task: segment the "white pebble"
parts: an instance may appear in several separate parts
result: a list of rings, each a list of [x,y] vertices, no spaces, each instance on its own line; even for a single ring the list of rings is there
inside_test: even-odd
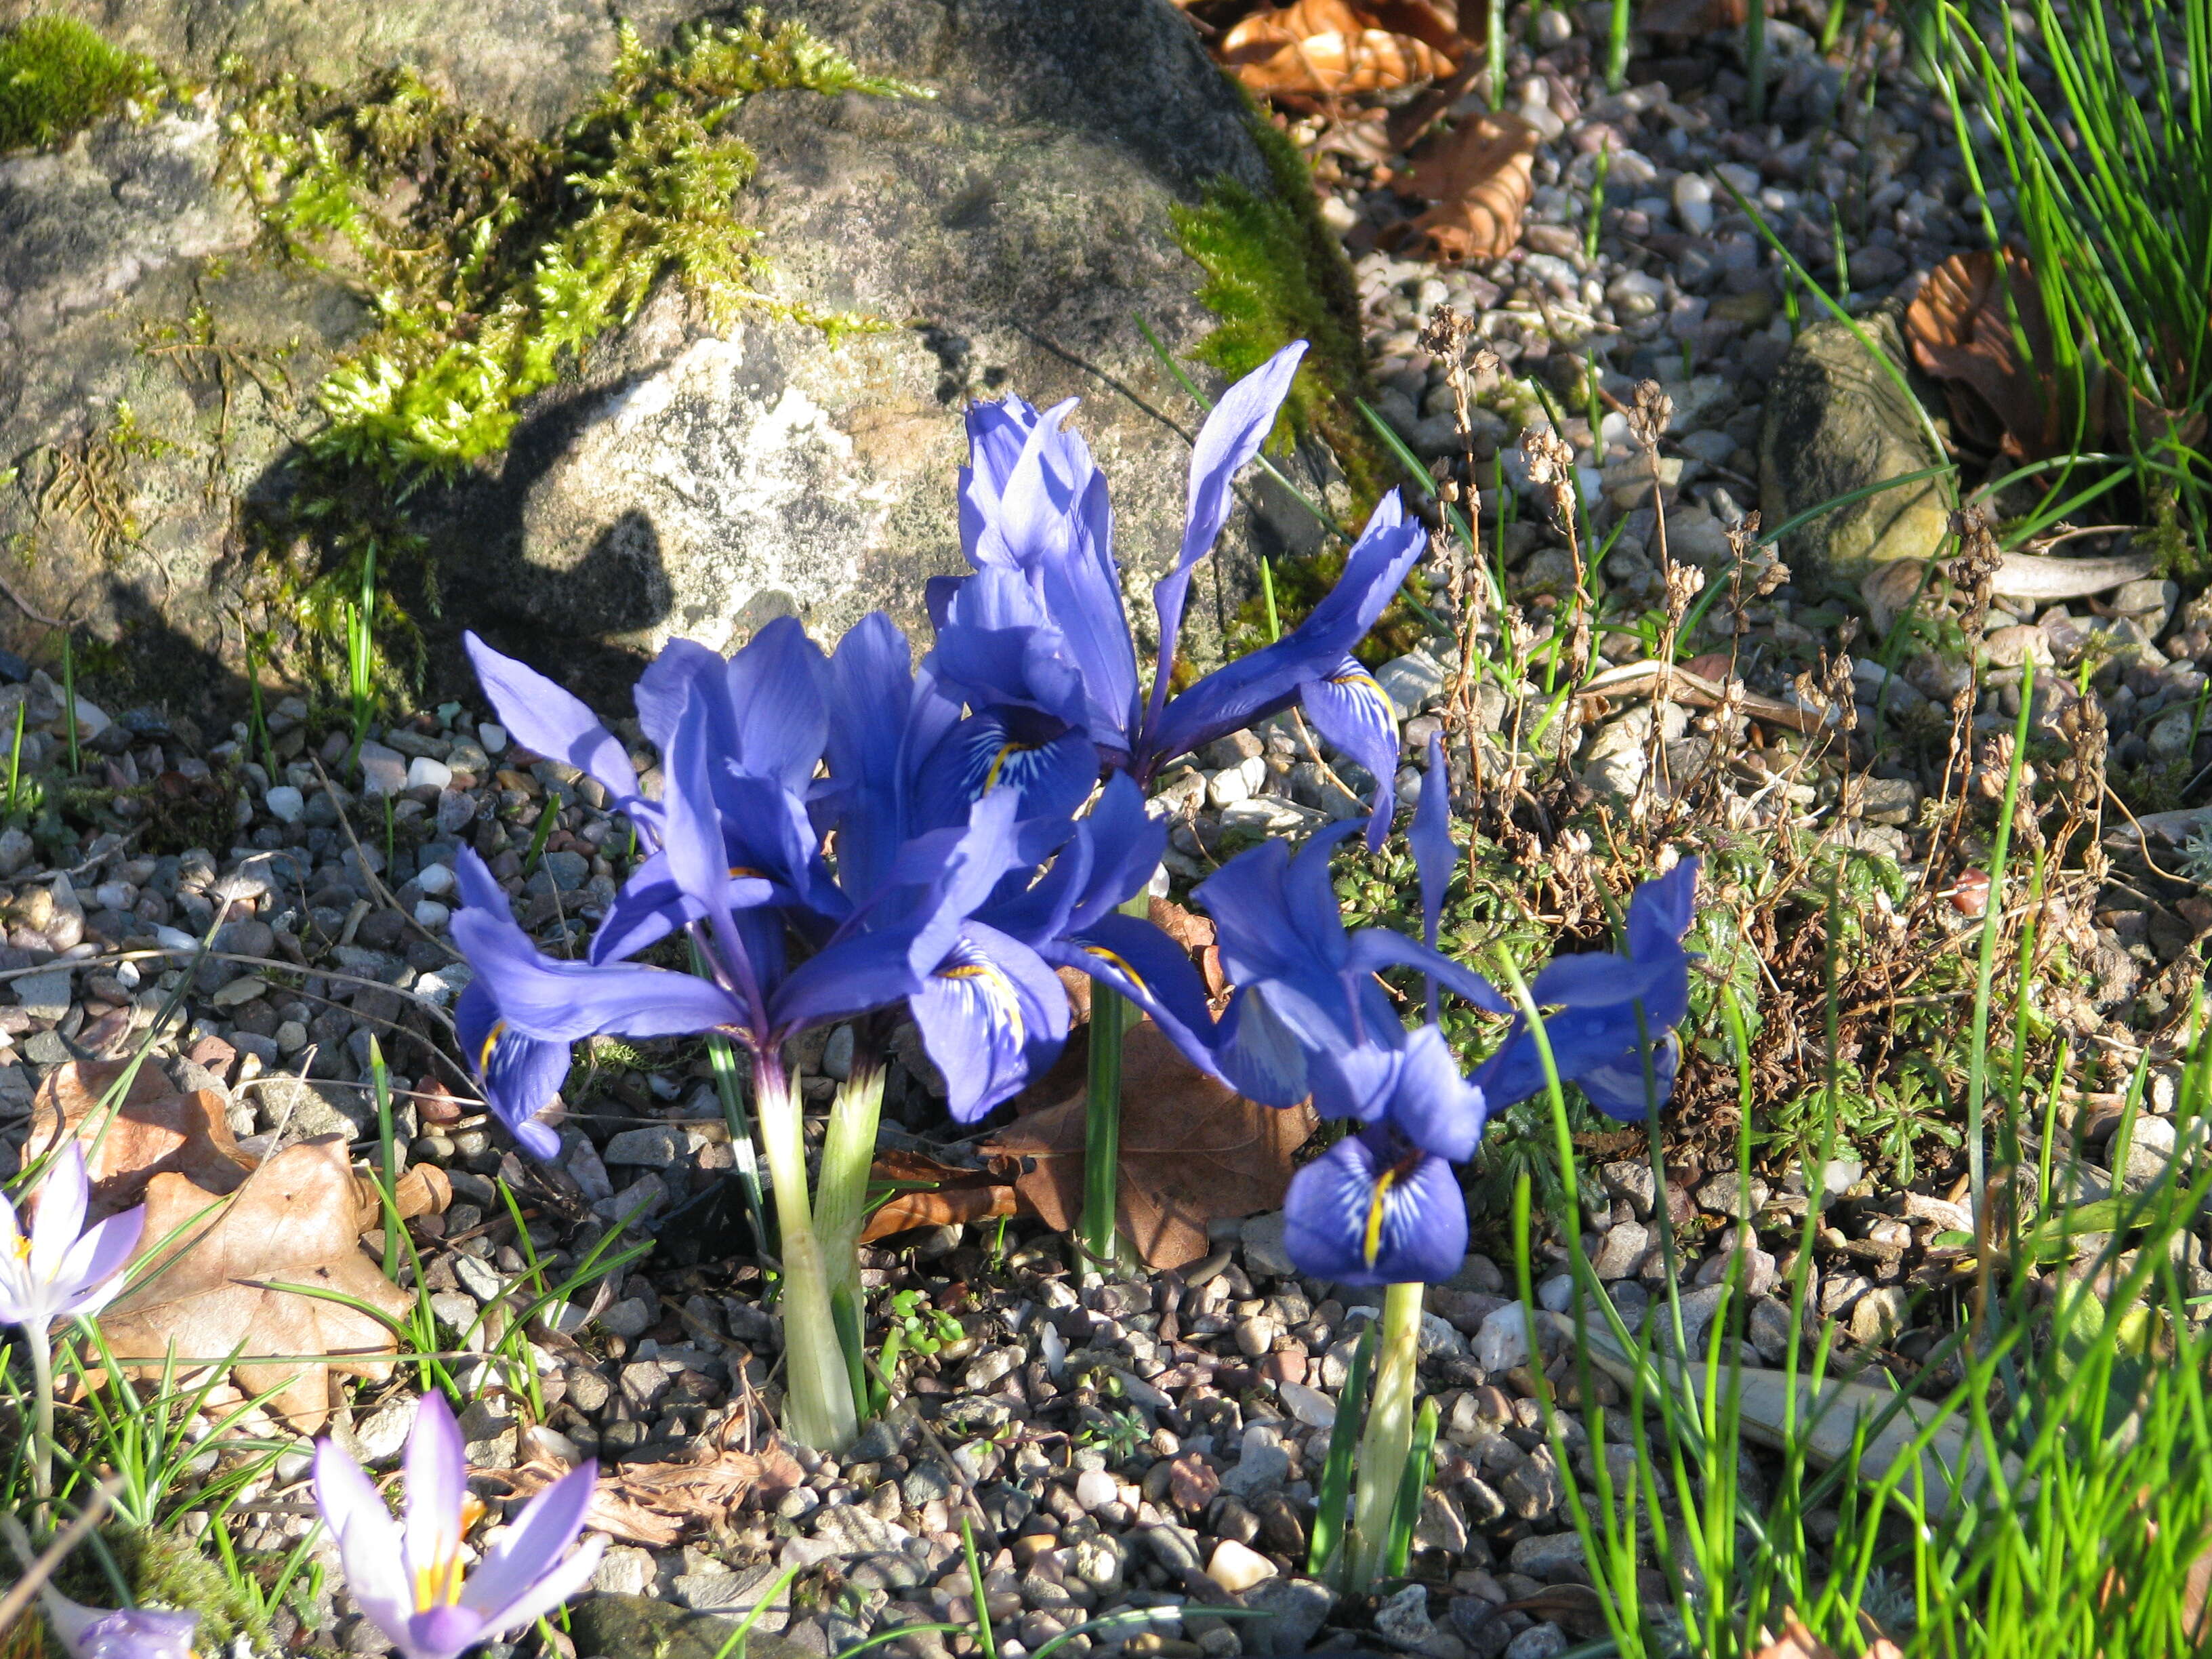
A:
[[[1075,1486],[1075,1494],[1078,1503],[1087,1513],[1118,1499],[1119,1486],[1112,1475],[1103,1469],[1086,1469],[1079,1475]]]
[[[1276,1568],[1264,1557],[1231,1538],[1220,1540],[1208,1565],[1207,1576],[1224,1589],[1237,1595],[1275,1575]]]
[[[408,769],[406,781],[408,788],[428,787],[443,790],[452,783],[453,770],[443,763],[428,757],[416,757],[411,761]]]
[[[429,931],[435,932],[444,928],[450,918],[451,911],[447,906],[435,900],[426,898],[417,902],[413,911],[413,916],[418,925]]]
[[[1473,1344],[1474,1359],[1486,1372],[1494,1376],[1526,1362],[1529,1355],[1527,1312],[1522,1304],[1516,1302],[1493,1310],[1480,1325]]]
[[[477,740],[489,756],[496,756],[507,748],[509,739],[506,728],[495,723],[485,722],[477,726]]]
[[[440,896],[452,890],[457,883],[456,872],[450,865],[434,863],[424,866],[416,873],[416,881],[422,893],[429,896]]]
[[[1678,175],[1673,185],[1673,200],[1676,215],[1692,234],[1703,235],[1710,232],[1714,221],[1711,184],[1703,174],[1686,172]]]
[[[1534,21],[1534,33],[1539,49],[1550,51],[1565,44],[1572,33],[1571,21],[1564,9],[1548,8],[1539,12]]]
[[[305,803],[303,793],[299,788],[288,785],[277,785],[268,789],[264,796],[264,802],[270,814],[280,822],[288,825],[298,823],[303,814]]]

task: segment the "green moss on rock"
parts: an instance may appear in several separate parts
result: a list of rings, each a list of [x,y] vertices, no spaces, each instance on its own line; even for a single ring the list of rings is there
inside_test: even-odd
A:
[[[161,85],[161,76],[150,61],[114,46],[91,28],[71,18],[40,15],[0,35],[0,152],[57,143],[92,125],[128,100],[149,94]]]

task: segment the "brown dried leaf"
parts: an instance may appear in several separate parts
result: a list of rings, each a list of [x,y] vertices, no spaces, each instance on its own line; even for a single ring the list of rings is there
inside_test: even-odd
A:
[[[117,1356],[157,1363],[166,1352],[199,1360],[236,1352],[235,1381],[250,1395],[276,1389],[266,1408],[301,1433],[320,1428],[330,1407],[330,1371],[380,1378],[394,1346],[390,1328],[365,1312],[288,1285],[340,1294],[398,1319],[411,1304],[359,1247],[359,1233],[374,1216],[349,1165],[343,1138],[329,1135],[295,1145],[262,1163],[228,1199],[210,1192],[179,1173],[158,1173],[146,1185],[147,1221],[134,1269],[145,1262],[138,1282],[109,1307],[100,1321],[109,1346]],[[272,1357],[321,1355],[327,1360]]]
[[[1291,1155],[1313,1131],[1314,1119],[1307,1106],[1280,1112],[1248,1101],[1189,1065],[1148,1019],[1131,1028],[1124,1048],[1119,1223],[1148,1266],[1177,1267],[1207,1253],[1206,1224],[1213,1219],[1249,1215],[1279,1206],[1292,1170]],[[1020,1196],[1050,1227],[1065,1231],[1077,1224],[1082,1199],[1085,1097],[1079,1084],[1066,1099],[1026,1116],[978,1148],[983,1154],[1021,1160],[1014,1184]]]
[[[2024,254],[2005,248],[2002,276],[1997,257],[1985,250],[1953,256],[1936,266],[1906,310],[1903,324],[1916,361],[1923,371],[1943,381],[1954,419],[1968,438],[1984,447],[2001,447],[2009,454],[2033,459],[2055,453],[2063,429],[2059,402],[2045,374],[2022,359],[2006,305],[2008,290],[2034,364],[2051,365],[2054,360],[2052,337],[2031,267]]]
[[[101,1099],[127,1069],[122,1062],[71,1062],[58,1068],[38,1088],[33,1131],[23,1149],[26,1158],[38,1157],[70,1132],[82,1141],[93,1203],[107,1212],[126,1209],[143,1200],[149,1181],[162,1172],[180,1175],[210,1194],[225,1194],[238,1189],[255,1162],[239,1148],[228,1127],[223,1097],[211,1090],[178,1095],[154,1066],[141,1066],[112,1118],[100,1110]]]
[[[1460,40],[1455,28],[1419,0],[1387,0],[1357,6],[1346,0],[1299,0],[1285,9],[1257,10],[1230,28],[1218,47],[1221,61],[1255,94],[1322,96],[1384,91],[1450,74]]]
[[[688,1531],[699,1532],[727,1527],[734,1510],[755,1491],[772,1500],[803,1484],[805,1474],[781,1441],[772,1441],[757,1454],[724,1447],[697,1452],[690,1462],[622,1464],[602,1473],[596,1481],[582,1525],[623,1541],[659,1549],[673,1546]],[[532,1496],[568,1472],[564,1468],[533,1460],[510,1471],[483,1472],[507,1485],[517,1499]]]
[[[1429,143],[1417,159],[1412,185],[1414,193],[1437,204],[1411,222],[1409,234],[1424,239],[1433,256],[1452,261],[1504,258],[1519,240],[1522,218],[1533,194],[1532,163],[1539,137],[1535,129],[1516,114],[1498,111],[1461,121],[1452,131]]]
[[[1225,997],[1230,988],[1219,957],[1215,925],[1210,918],[1198,915],[1166,899],[1155,897],[1149,902],[1149,919],[1183,948],[1204,976],[1210,999],[1218,1002]]]
[[[864,1243],[913,1228],[970,1223],[1020,1212],[1015,1188],[985,1170],[963,1169],[944,1164],[913,1151],[892,1150],[878,1153],[871,1173],[871,1180],[899,1182],[928,1182],[929,1186],[898,1192],[871,1216],[860,1237]]]
[[[1760,1644],[1752,1659],[1838,1659],[1833,1650],[1813,1636],[1793,1612],[1786,1616],[1783,1630],[1778,1637],[1762,1627],[1759,1638]],[[1865,1650],[1863,1659],[1903,1659],[1899,1650],[1886,1638],[1878,1637]]]

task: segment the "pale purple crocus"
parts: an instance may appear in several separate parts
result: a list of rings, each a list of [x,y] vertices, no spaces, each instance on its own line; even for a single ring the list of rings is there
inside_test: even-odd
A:
[[[562,1604],[588,1584],[609,1540],[597,1534],[570,1553],[582,1527],[598,1471],[589,1459],[534,1498],[499,1545],[468,1575],[462,1553],[470,1499],[464,1443],[450,1408],[434,1392],[422,1397],[406,1448],[404,1507],[398,1522],[359,1465],[329,1439],[318,1443],[313,1480],[318,1508],[336,1540],[351,1593],[362,1611],[406,1659],[447,1659],[530,1622]]]
[[[19,1326],[42,1339],[56,1320],[94,1314],[123,1289],[119,1275],[143,1234],[145,1215],[143,1206],[84,1228],[89,1187],[81,1148],[73,1139],[52,1162],[39,1186],[36,1211],[27,1231],[7,1200],[0,1197],[0,1324]]]
[[[82,1606],[46,1586],[40,1590],[40,1601],[49,1623],[71,1659],[191,1659],[198,1615],[191,1613],[136,1608],[112,1610]]]

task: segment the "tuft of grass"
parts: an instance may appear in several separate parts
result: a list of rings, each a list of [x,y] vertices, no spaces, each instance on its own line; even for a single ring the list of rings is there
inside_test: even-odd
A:
[[[160,87],[161,77],[151,61],[118,48],[85,24],[67,16],[44,15],[30,18],[0,36],[0,152],[56,144],[88,128],[131,99],[143,96]]]

